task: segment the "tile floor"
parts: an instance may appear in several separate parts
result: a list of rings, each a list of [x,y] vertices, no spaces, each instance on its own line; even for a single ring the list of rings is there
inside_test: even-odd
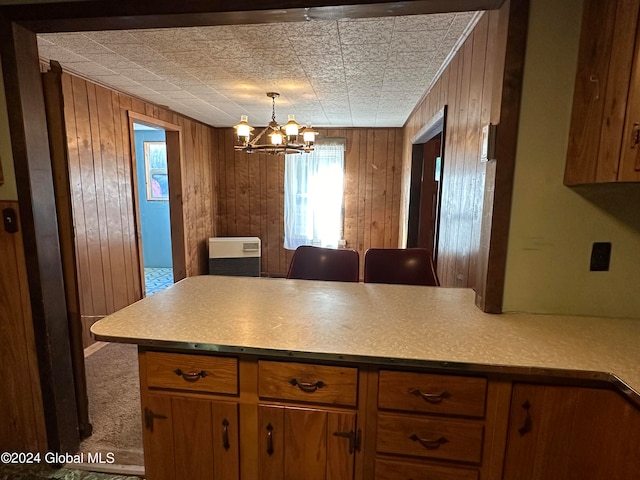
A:
[[[151,268],[144,267],[145,275],[146,296],[149,296],[162,290],[173,284],[173,272],[172,268]]]

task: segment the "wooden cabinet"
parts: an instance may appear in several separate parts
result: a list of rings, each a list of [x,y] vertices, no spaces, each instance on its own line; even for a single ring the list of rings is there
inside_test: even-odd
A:
[[[156,352],[144,352],[139,355],[146,478],[152,480],[188,479],[193,480],[239,480],[239,403],[232,398],[238,393],[238,362],[236,358]],[[206,397],[199,392],[208,392]]]
[[[146,480],[391,480],[424,479],[435,480],[632,479],[640,478],[640,410],[615,391],[605,389],[514,383],[506,376],[460,375],[393,369],[387,366],[307,363],[243,356],[236,358],[222,355],[151,351],[141,348],[139,356]]]
[[[354,478],[355,456],[360,449],[361,430],[357,424],[356,408],[357,404],[358,368],[260,360],[258,372],[259,418],[259,450],[260,480],[282,480],[289,479],[312,480],[350,480]]]
[[[357,451],[357,435],[356,414],[352,412],[337,412],[314,408],[302,408],[261,404],[259,408],[260,433],[259,438],[259,480],[282,480],[289,479],[312,480],[350,480],[354,478],[355,455]]]
[[[547,480],[560,479],[564,480],[605,479],[628,480],[640,478],[640,411],[619,394],[613,391],[601,389],[543,385],[515,384],[513,391],[504,473],[504,478],[510,480],[543,479]]]
[[[313,480],[317,479],[352,480],[355,475],[355,458],[360,449],[361,431],[358,425],[358,368],[341,366],[249,359],[180,352],[160,352],[141,349],[139,355],[146,476],[147,480],[239,480]]]
[[[488,382],[486,378],[425,373],[380,370],[379,374],[376,430],[375,480],[405,480],[409,478],[425,478],[441,480],[475,480],[479,479],[485,444],[485,418]]]
[[[640,43],[637,39],[640,0],[585,0],[580,43],[564,183],[570,186],[574,185],[613,182],[640,182],[640,67]]]
[[[144,443],[146,478],[167,480],[178,479],[208,479],[239,480],[238,407],[237,403],[195,399],[163,394],[149,394],[146,398],[143,408]]]

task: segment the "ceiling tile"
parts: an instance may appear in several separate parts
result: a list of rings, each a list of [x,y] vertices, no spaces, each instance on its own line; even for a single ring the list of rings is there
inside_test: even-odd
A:
[[[391,40],[394,22],[394,17],[388,17],[386,18],[360,19],[354,20],[344,20],[338,21],[338,27],[340,40],[341,44],[360,44],[385,43]]]
[[[63,47],[48,43],[50,44],[43,44],[38,46],[39,54],[41,58],[56,60],[61,63],[78,62],[86,62],[90,60],[84,56],[79,55]]]
[[[49,34],[38,35],[39,54],[43,60],[57,60],[67,69],[117,89],[157,103],[216,126],[233,126],[241,114],[251,115],[253,124],[266,123],[271,115],[271,100],[265,94],[268,90],[282,93],[276,104],[278,119],[283,121],[288,113],[296,114],[296,119],[318,126],[371,126],[402,125],[452,50],[460,44],[459,36],[468,34],[469,23],[478,19],[474,11],[448,14],[400,16],[351,20],[315,20],[282,24],[264,24]]]
[[[422,15],[400,16],[396,18],[394,31],[408,32],[411,31],[437,31],[448,30],[456,14],[452,13],[442,13],[444,14]]]
[[[107,75],[103,76],[99,75],[95,75],[94,77],[97,82],[104,84],[113,86],[119,88],[131,88],[140,86],[140,84],[130,79],[120,75]]]
[[[385,43],[370,43],[368,44],[349,44],[341,45],[345,63],[358,62],[385,62],[389,54],[389,44]]]
[[[79,55],[90,53],[96,54],[99,53],[111,53],[112,51],[108,48],[90,39],[82,34],[66,33],[57,33],[55,34],[47,34],[43,35],[44,39],[48,40],[53,43],[69,50]]]
[[[80,74],[84,76],[112,75],[116,75],[117,73],[107,68],[92,62],[68,62],[64,64],[66,68],[72,71]]]

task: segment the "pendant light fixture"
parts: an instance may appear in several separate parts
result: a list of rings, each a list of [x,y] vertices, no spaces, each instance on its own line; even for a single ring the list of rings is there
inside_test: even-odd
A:
[[[272,116],[268,126],[251,140],[251,136],[254,129],[249,123],[247,115],[242,115],[239,123],[234,126],[238,139],[238,144],[234,146],[235,150],[247,153],[262,153],[278,155],[312,152],[314,148],[316,132],[309,126],[301,126],[295,120],[294,115],[289,115],[287,123],[281,126],[276,122],[275,99],[281,95],[276,92],[267,92],[267,96],[272,99]],[[266,133],[270,141],[266,143],[257,143]]]

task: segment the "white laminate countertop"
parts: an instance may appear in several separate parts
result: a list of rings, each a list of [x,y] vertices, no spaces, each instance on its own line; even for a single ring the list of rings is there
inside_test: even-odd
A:
[[[91,329],[95,339],[143,345],[236,353],[264,354],[297,358],[340,360],[497,372],[574,377],[610,381],[637,402],[640,398],[640,320],[527,314],[485,314],[474,305],[474,292],[468,289],[219,276],[199,276],[185,279],[166,289],[125,308],[95,323]]]

